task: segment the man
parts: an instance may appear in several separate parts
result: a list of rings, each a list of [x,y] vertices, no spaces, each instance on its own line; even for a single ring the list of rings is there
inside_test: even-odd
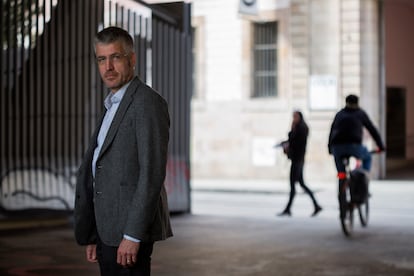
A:
[[[295,186],[297,181],[303,189],[310,197],[314,206],[314,210],[311,216],[315,216],[323,209],[317,202],[313,193],[304,182],[303,176],[303,172],[305,157],[308,134],[309,134],[309,129],[303,117],[302,111],[294,111],[291,129],[288,135],[288,141],[282,142],[284,151],[291,160],[290,177],[290,194],[288,204],[282,212],[277,215],[282,216],[291,216],[291,208],[296,192]]]
[[[125,30],[115,27],[109,27],[98,33],[95,39],[95,54],[101,78],[110,91],[105,100],[106,111],[93,136],[78,173],[76,191],[74,216],[75,236],[78,243],[86,246],[86,257],[89,262],[99,262],[101,275],[150,275],[151,256],[154,242],[172,236],[165,188],[163,184],[165,177],[169,135],[169,117],[167,104],[161,96],[134,76],[135,56],[132,37]]]
[[[364,126],[373,138],[378,147],[379,151],[383,151],[385,148],[378,131],[374,126],[365,111],[359,107],[359,98],[355,95],[350,94],[346,98],[346,106],[336,114],[336,115],[330,129],[328,149],[330,154],[333,154],[338,174],[339,184],[339,188],[341,187],[346,178],[345,167],[342,161],[343,156],[353,156],[362,160],[362,167],[368,172],[371,170],[371,154],[363,144],[362,146],[363,130]]]

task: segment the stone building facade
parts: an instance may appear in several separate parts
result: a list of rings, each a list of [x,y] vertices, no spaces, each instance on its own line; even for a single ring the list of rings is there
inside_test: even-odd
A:
[[[336,174],[333,161],[327,150],[328,135],[333,116],[344,104],[344,99],[350,92],[359,95],[361,103],[386,141],[390,135],[387,131],[388,109],[387,94],[389,83],[394,87],[403,87],[405,96],[402,104],[406,107],[403,139],[405,148],[398,158],[405,161],[414,159],[414,147],[413,142],[414,124],[409,106],[414,102],[414,86],[410,77],[391,78],[401,65],[389,66],[394,60],[396,41],[406,40],[408,36],[391,32],[403,20],[413,24],[414,6],[409,0],[260,0],[254,1],[232,0],[192,0],[192,22],[194,33],[194,91],[192,103],[192,129],[191,156],[192,176],[198,178],[230,178],[285,179],[289,172],[289,162],[280,150],[272,146],[287,138],[291,122],[291,115],[294,110],[301,110],[310,128],[305,170],[306,177],[323,180],[334,179]],[[384,177],[392,160],[384,155],[374,158],[373,177]],[[253,10],[241,10],[242,2],[253,3]],[[365,142],[370,148],[375,146],[367,134]],[[386,30],[394,35],[393,41],[387,41]],[[414,60],[407,51],[407,60],[400,60],[405,64]],[[405,14],[400,19],[398,10],[404,10]],[[408,44],[413,45],[412,39]]]

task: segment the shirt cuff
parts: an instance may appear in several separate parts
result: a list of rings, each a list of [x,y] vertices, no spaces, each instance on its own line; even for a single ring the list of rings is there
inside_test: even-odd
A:
[[[128,235],[124,234],[123,237],[125,239],[130,241],[137,242],[137,243],[142,242],[138,239],[136,239]]]

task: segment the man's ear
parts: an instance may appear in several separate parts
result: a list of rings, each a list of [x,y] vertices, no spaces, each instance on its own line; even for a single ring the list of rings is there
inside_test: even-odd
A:
[[[136,64],[136,56],[135,52],[132,52],[130,56],[130,60],[131,66],[132,67],[134,68]]]

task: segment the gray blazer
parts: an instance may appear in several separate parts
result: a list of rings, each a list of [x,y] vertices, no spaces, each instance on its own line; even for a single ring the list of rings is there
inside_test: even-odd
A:
[[[91,165],[98,134],[102,121],[96,129],[77,175],[74,217],[75,238],[80,245],[95,244],[98,233],[101,241],[110,246],[118,246],[124,234],[145,241],[151,242],[165,239],[172,236],[166,192],[164,185],[168,149],[169,131],[169,117],[167,103],[159,94],[135,77],[129,86],[119,106],[109,130],[96,163],[95,180],[92,175]]]

